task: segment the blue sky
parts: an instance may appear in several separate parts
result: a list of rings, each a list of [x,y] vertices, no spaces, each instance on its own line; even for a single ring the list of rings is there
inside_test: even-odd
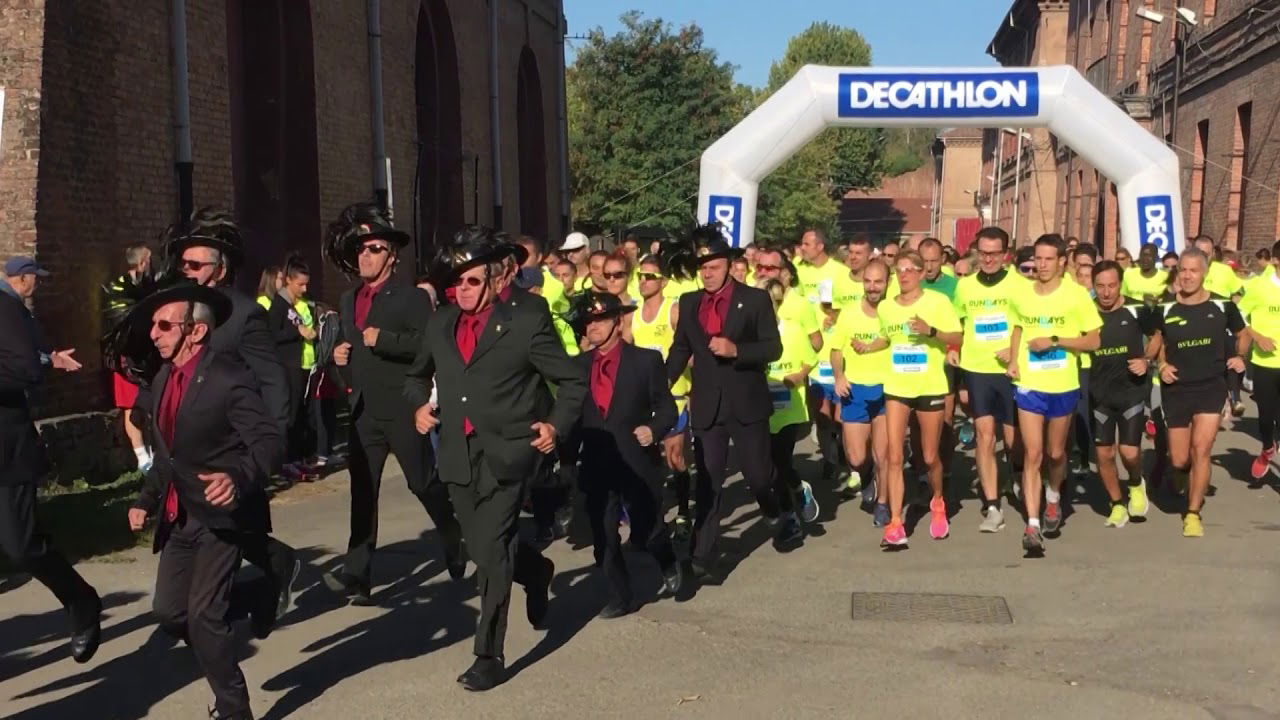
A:
[[[984,52],[1012,2],[1003,0],[563,0],[570,35],[583,35],[600,25],[609,35],[620,30],[619,15],[633,8],[642,11],[646,17],[659,17],[677,26],[695,22],[704,29],[706,44],[717,51],[721,59],[738,66],[736,80],[759,88],[766,83],[770,64],[784,53],[788,39],[818,20],[857,29],[870,42],[875,66],[995,66],[995,61]],[[568,41],[570,63],[573,47],[581,41]]]

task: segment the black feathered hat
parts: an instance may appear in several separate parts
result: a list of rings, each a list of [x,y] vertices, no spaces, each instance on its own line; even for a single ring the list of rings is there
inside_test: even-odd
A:
[[[693,278],[701,265],[712,260],[731,257],[733,249],[725,238],[723,232],[723,226],[717,222],[695,227],[679,238],[660,241],[658,256],[663,272],[667,277],[678,280],[688,280]]]
[[[361,202],[347,206],[335,221],[328,226],[324,248],[324,256],[341,271],[349,275],[358,275],[358,255],[360,247],[366,242],[373,239],[384,239],[396,247],[401,248],[407,245],[410,239],[408,234],[395,228],[390,211],[382,208],[375,202]]]
[[[229,273],[240,266],[244,258],[244,248],[243,239],[239,228],[230,212],[209,207],[197,209],[187,220],[169,226],[161,236],[162,253],[172,268],[175,269],[185,250],[191,247],[208,247],[218,251],[225,257]]]
[[[527,248],[513,242],[506,233],[482,226],[471,226],[461,230],[447,243],[438,250],[434,263],[435,269],[433,274],[446,286],[451,284],[457,277],[471,268],[511,258],[516,265],[522,265],[528,258]]]
[[[625,315],[638,310],[637,306],[624,304],[617,295],[590,290],[570,296],[570,309],[561,316],[579,338],[584,334],[588,321]]]
[[[227,321],[232,312],[232,301],[218,289],[198,285],[184,277],[177,276],[160,280],[156,291],[139,299],[126,308],[120,305],[115,309],[118,320],[103,337],[102,342],[104,366],[122,375],[135,384],[149,382],[162,362],[150,337],[152,317],[157,309],[169,303],[178,302],[198,303],[208,306],[214,314],[214,323],[210,331]]]

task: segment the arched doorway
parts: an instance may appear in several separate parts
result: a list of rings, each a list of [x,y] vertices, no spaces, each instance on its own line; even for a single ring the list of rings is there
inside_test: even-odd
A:
[[[416,38],[415,73],[418,143],[417,173],[415,179],[416,225],[415,243],[420,271],[424,270],[438,243],[448,238],[465,224],[463,202],[460,94],[456,48],[450,20],[444,0],[426,0],[419,9]]]
[[[536,237],[545,244],[549,242],[548,233],[546,149],[543,96],[536,58],[529,47],[525,46],[522,51],[518,68],[517,89],[517,111],[519,186],[520,232]]]
[[[322,287],[314,62],[310,2],[299,0],[227,0],[232,153],[235,211],[247,244],[246,260],[237,283],[244,289],[252,291],[264,266],[281,264],[290,252],[299,252],[313,268],[311,295],[321,297]]]

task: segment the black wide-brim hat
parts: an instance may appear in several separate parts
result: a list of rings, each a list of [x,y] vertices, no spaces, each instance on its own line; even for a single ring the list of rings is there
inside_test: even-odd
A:
[[[699,266],[713,260],[720,259],[732,259],[734,250],[723,237],[715,237],[707,240],[699,245],[696,252],[697,256],[697,261]]]
[[[400,249],[409,244],[410,234],[395,228],[390,212],[381,208],[376,202],[360,202],[347,206],[328,227],[324,250],[325,257],[347,275],[358,275],[358,257],[361,246],[372,240],[381,239]]]
[[[617,316],[626,315],[639,309],[636,305],[626,305],[616,294],[590,291],[581,295],[584,299],[583,316],[589,320],[594,320]]]
[[[182,277],[162,282],[160,289],[140,299],[127,310],[119,315],[120,319],[102,338],[103,366],[122,375],[135,384],[150,381],[162,362],[150,338],[152,317],[157,309],[169,303],[180,302],[200,303],[209,307],[214,315],[214,323],[210,331],[226,322],[232,314],[233,304],[229,297],[220,290],[199,285]]]
[[[517,265],[522,265],[528,259],[529,253],[524,246],[511,242],[505,233],[487,228],[475,227],[462,230],[453,238],[452,242],[441,250],[437,257],[437,265],[446,282],[450,284],[466,271],[478,266],[502,261],[509,258]]]
[[[192,217],[186,221],[173,225],[166,229],[162,239],[163,254],[169,260],[176,263],[187,249],[194,247],[206,247],[219,251],[226,259],[227,265],[231,268],[237,268],[242,264],[244,257],[243,241],[239,228],[230,213],[212,208],[201,208],[193,213]]]

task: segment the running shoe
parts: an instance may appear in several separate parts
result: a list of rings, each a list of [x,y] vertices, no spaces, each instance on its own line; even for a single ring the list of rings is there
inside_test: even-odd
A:
[[[1144,518],[1149,508],[1149,503],[1146,488],[1146,480],[1140,480],[1139,485],[1129,487],[1128,511],[1129,518]]]
[[[931,515],[930,524],[930,534],[932,538],[936,540],[945,539],[949,534],[949,524],[947,516],[945,500],[940,497],[931,499],[929,506]]]
[[[1235,400],[1231,407],[1232,415],[1238,418],[1244,415],[1246,407],[1242,400]]]
[[[848,498],[852,498],[857,496],[862,486],[862,480],[859,471],[851,471],[841,484],[840,487],[841,493]]]
[[[878,479],[873,476],[869,481],[863,483],[861,490],[861,501],[863,505],[869,505],[876,502],[878,494]]]
[[[1002,529],[1005,525],[1002,509],[993,505],[985,509],[983,519],[979,527],[980,532],[985,533],[995,533]]]
[[[1204,528],[1200,517],[1198,513],[1192,513],[1188,512],[1184,517],[1183,522],[1183,537],[1196,538],[1204,536]]]
[[[779,546],[786,546],[794,544],[800,541],[803,537],[803,531],[799,521],[794,513],[786,513],[777,525],[777,531],[775,537],[775,544]]]
[[[1042,535],[1040,529],[1031,526],[1027,526],[1022,540],[1022,547],[1027,553],[1039,556],[1043,556],[1044,552],[1044,544]]]
[[[1111,512],[1104,524],[1106,527],[1121,528],[1127,524],[1129,519],[1129,514],[1124,504],[1118,502],[1113,504]]]
[[[1060,504],[1056,502],[1047,502],[1045,506],[1043,517],[1045,534],[1051,534],[1059,532],[1061,527],[1062,519]]]
[[[961,423],[957,429],[957,438],[959,442],[964,448],[968,449],[972,448],[975,441],[975,429],[972,422],[967,419]]]
[[[881,547],[885,548],[892,547],[906,547],[908,544],[908,539],[902,522],[892,522],[886,528],[881,543]]]
[[[806,522],[813,522],[818,517],[819,511],[819,505],[814,496],[811,485],[806,481],[801,481],[801,518]]]
[[[1272,447],[1264,449],[1262,451],[1253,462],[1251,466],[1251,475],[1253,479],[1260,480],[1270,473],[1272,459],[1275,452],[1275,446]]]
[[[873,516],[873,527],[885,527],[889,525],[891,520],[891,513],[887,504],[877,503],[874,509]]]

